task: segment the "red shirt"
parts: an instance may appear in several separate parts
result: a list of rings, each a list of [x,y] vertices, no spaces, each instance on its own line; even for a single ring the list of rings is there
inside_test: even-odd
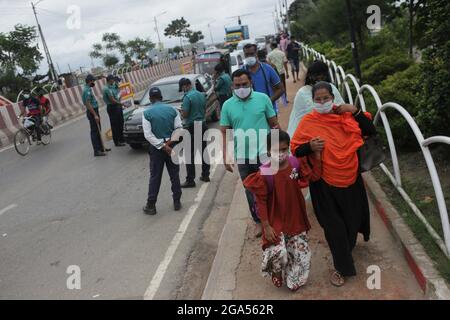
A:
[[[45,112],[45,114],[48,114],[51,110],[50,106],[50,102],[49,99],[48,99],[44,96],[43,96],[39,99],[40,103],[40,104],[43,108]]]
[[[250,175],[244,181],[244,186],[255,195],[259,218],[264,221],[268,221],[270,225],[279,236],[282,233],[288,236],[293,236],[310,230],[310,224],[307,215],[304,197],[302,193],[299,181],[291,178],[293,168],[289,165],[286,169],[281,169],[273,177],[273,191],[269,192],[266,178],[260,174],[260,171]],[[320,179],[321,166],[320,162],[311,158],[313,169],[300,167],[302,180],[316,180]],[[263,250],[272,244],[266,240],[263,230]]]

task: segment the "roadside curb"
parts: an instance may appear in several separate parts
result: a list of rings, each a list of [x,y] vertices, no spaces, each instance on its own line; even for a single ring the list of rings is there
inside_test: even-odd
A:
[[[407,262],[419,285],[422,289],[427,299],[450,300],[450,289],[444,280],[434,266],[433,262],[429,257],[420,243],[416,238],[399,213],[390,202],[380,185],[370,173],[366,173],[364,178],[369,196],[383,222],[401,249]]]
[[[215,256],[207,282],[202,295],[202,300],[233,300],[233,292],[236,288],[236,272],[241,260],[241,254],[245,241],[247,226],[247,221],[249,216],[248,207],[246,204],[244,189],[240,180],[237,180],[237,184],[235,189],[228,216],[218,243],[218,249]]]

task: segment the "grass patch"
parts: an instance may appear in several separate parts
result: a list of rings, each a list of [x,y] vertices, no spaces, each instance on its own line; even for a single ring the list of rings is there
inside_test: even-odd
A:
[[[414,152],[410,153],[404,153],[399,156],[399,160],[403,187],[413,201],[428,221],[438,233],[443,237],[442,226],[431,180],[421,152]],[[445,256],[429,234],[423,224],[416,216],[392,184],[390,180],[379,167],[371,171],[373,175],[380,184],[391,202],[403,218],[434,263],[436,268],[443,278],[450,284],[450,260]],[[441,181],[443,192],[446,197],[447,208],[450,208],[450,203],[448,195],[450,194],[450,180],[448,160],[438,154],[434,157]],[[386,165],[389,169],[392,165],[387,161]]]

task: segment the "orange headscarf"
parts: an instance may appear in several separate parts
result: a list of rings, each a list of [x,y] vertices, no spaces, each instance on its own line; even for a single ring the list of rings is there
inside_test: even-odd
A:
[[[345,113],[341,115],[333,114],[321,114],[314,110],[312,112],[304,116],[297,129],[291,141],[291,150],[294,155],[296,150],[301,144],[309,143],[311,139],[319,136],[325,141],[325,145],[322,156],[322,178],[330,185],[343,188],[355,184],[358,174],[359,163],[356,151],[364,144],[360,127],[358,123],[350,112]]]

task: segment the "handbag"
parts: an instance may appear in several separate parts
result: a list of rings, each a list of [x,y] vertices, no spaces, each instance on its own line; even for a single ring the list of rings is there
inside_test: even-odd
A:
[[[385,152],[384,154],[384,149],[380,140],[377,135],[373,135],[366,138],[363,146],[359,149],[360,161],[360,171],[365,172],[369,171],[380,164],[385,161],[386,157]]]

